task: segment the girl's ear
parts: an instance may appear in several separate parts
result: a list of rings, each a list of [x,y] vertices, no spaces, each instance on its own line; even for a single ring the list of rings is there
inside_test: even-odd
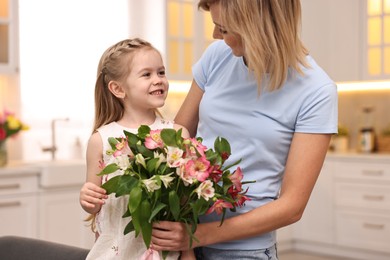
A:
[[[108,87],[111,93],[118,98],[122,99],[125,98],[125,93],[122,87],[115,81],[111,81],[108,83]]]

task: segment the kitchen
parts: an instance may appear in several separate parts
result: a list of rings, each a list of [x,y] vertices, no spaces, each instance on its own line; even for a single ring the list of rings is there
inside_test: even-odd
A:
[[[0,73],[0,106],[5,107],[19,115],[30,125],[30,129],[8,143],[8,153],[10,161],[34,162],[51,160],[51,154],[41,149],[53,145],[51,138],[51,121],[57,119],[55,127],[56,134],[57,160],[83,160],[85,145],[89,135],[93,116],[93,90],[97,64],[101,51],[112,42],[130,35],[138,35],[148,39],[165,55],[165,59],[170,65],[170,47],[166,34],[165,13],[159,10],[166,10],[165,1],[116,1],[115,6],[107,1],[63,1],[58,2],[39,0],[33,1],[19,0],[19,51],[15,50],[15,44],[11,44],[12,53],[16,52],[21,64],[13,63],[14,71]],[[373,107],[369,116],[378,138],[382,138],[382,134],[390,125],[388,110],[390,97],[389,57],[383,54],[384,70],[378,74],[373,65],[374,77],[364,70],[368,62],[365,54],[370,50],[365,38],[365,34],[368,30],[365,21],[366,1],[356,0],[331,1],[317,0],[302,0],[303,8],[303,38],[314,57],[339,85],[339,121],[349,132],[347,145],[342,148],[343,153],[329,153],[330,169],[337,167],[344,160],[354,165],[356,161],[385,167],[373,170],[382,172],[383,180],[367,180],[369,184],[368,191],[375,189],[377,183],[386,187],[390,157],[386,145],[382,153],[375,152],[367,154],[358,152],[359,133],[364,119],[363,107]],[[350,253],[342,251],[347,247],[360,245],[360,241],[342,240],[344,233],[327,233],[323,230],[319,230],[324,236],[310,239],[324,246],[302,244],[303,239],[297,239],[295,234],[299,227],[292,231],[288,230],[285,241],[287,246],[306,246],[305,250],[325,250],[339,244],[344,245],[339,248],[341,255]],[[188,71],[168,74],[171,79],[171,93],[164,111],[167,117],[173,117],[184,96],[189,83],[182,79],[189,80]],[[344,202],[334,201],[333,197],[326,200],[322,210],[328,209],[331,221],[321,228],[335,227],[340,220],[331,220],[347,214],[349,216],[361,216],[359,207],[365,209],[365,205],[352,206],[348,212],[338,210]],[[381,233],[388,239],[389,228],[388,193],[374,195],[381,201],[376,216],[382,221],[376,227],[368,226],[368,233]],[[333,179],[332,174],[327,175],[323,174],[316,189],[335,190],[337,195],[339,185],[343,186],[347,177]],[[378,255],[389,254],[388,248],[378,245]],[[383,50],[389,49],[389,40],[384,32]],[[74,153],[77,142],[81,140],[82,153]],[[211,32],[206,35],[195,39],[208,42]],[[353,178],[351,182],[358,182],[357,187],[362,187],[366,180],[360,181]],[[387,16],[389,1],[382,1]],[[188,62],[184,59],[182,68],[188,68]],[[309,205],[306,215],[312,212]],[[301,226],[301,234],[297,237],[304,237]],[[107,18],[109,14],[116,14],[111,18]],[[318,194],[319,200],[324,195]],[[89,7],[94,5],[93,12]],[[16,67],[21,72],[15,72]]]

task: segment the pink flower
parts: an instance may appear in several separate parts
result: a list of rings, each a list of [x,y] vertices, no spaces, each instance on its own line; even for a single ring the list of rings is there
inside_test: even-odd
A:
[[[242,184],[241,182],[243,178],[243,175],[240,167],[237,167],[236,171],[231,175],[229,177],[233,184],[233,185],[238,192],[240,192],[242,189]]]
[[[116,157],[121,156],[123,154],[128,155],[132,155],[132,153],[128,145],[127,139],[126,138],[122,138],[121,142],[118,142],[115,146],[117,150],[114,151],[113,156]]]
[[[223,211],[224,208],[229,208],[229,209],[233,208],[233,205],[230,203],[220,199],[219,199],[207,210],[206,214],[209,214],[215,211],[219,216]]]
[[[201,157],[194,160],[190,160],[187,162],[185,166],[185,170],[189,176],[195,177],[198,181],[202,182],[206,180],[209,176],[209,170],[210,162],[205,158],[207,157]]]
[[[163,148],[164,146],[163,140],[161,138],[161,129],[157,129],[159,130],[152,130],[150,131],[150,135],[145,138],[145,142],[144,144],[146,148],[150,149]]]
[[[186,146],[186,157],[196,158],[199,157],[198,154],[202,157],[205,157],[205,152],[207,149],[207,147],[201,143],[195,138],[188,138],[187,140],[191,141],[190,142],[190,144]]]
[[[169,167],[174,167],[172,168],[180,167],[183,163],[182,154],[183,156],[183,150],[179,149],[180,148],[168,146],[166,150],[167,152],[167,163]]]

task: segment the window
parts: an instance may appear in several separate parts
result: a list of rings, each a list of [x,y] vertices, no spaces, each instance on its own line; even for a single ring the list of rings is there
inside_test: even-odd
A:
[[[369,78],[388,78],[390,75],[390,0],[367,0],[367,37],[366,41],[367,51],[367,68],[366,68]]]
[[[192,78],[191,67],[199,58],[205,49],[212,41],[212,35],[213,25],[209,13],[205,13],[204,11],[198,10],[197,1],[187,0],[166,0],[167,8],[166,30],[167,62],[167,70],[171,79],[178,80],[187,80]]]

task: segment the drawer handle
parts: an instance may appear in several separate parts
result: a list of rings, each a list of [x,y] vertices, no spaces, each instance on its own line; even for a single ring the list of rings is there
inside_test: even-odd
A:
[[[21,202],[19,201],[11,201],[9,202],[4,202],[0,203],[0,208],[11,207],[16,207],[21,205]]]
[[[363,226],[364,228],[368,229],[383,230],[385,226],[384,224],[378,224],[368,223],[364,223]]]
[[[18,183],[14,184],[10,184],[4,185],[0,185],[0,190],[5,190],[14,189],[18,189],[20,188],[20,184],[16,184]]]
[[[383,176],[384,172],[381,170],[363,170],[362,173],[363,175],[370,176],[377,176],[375,177]]]
[[[363,199],[365,200],[374,201],[382,201],[384,200],[384,196],[382,195],[363,195]]]

